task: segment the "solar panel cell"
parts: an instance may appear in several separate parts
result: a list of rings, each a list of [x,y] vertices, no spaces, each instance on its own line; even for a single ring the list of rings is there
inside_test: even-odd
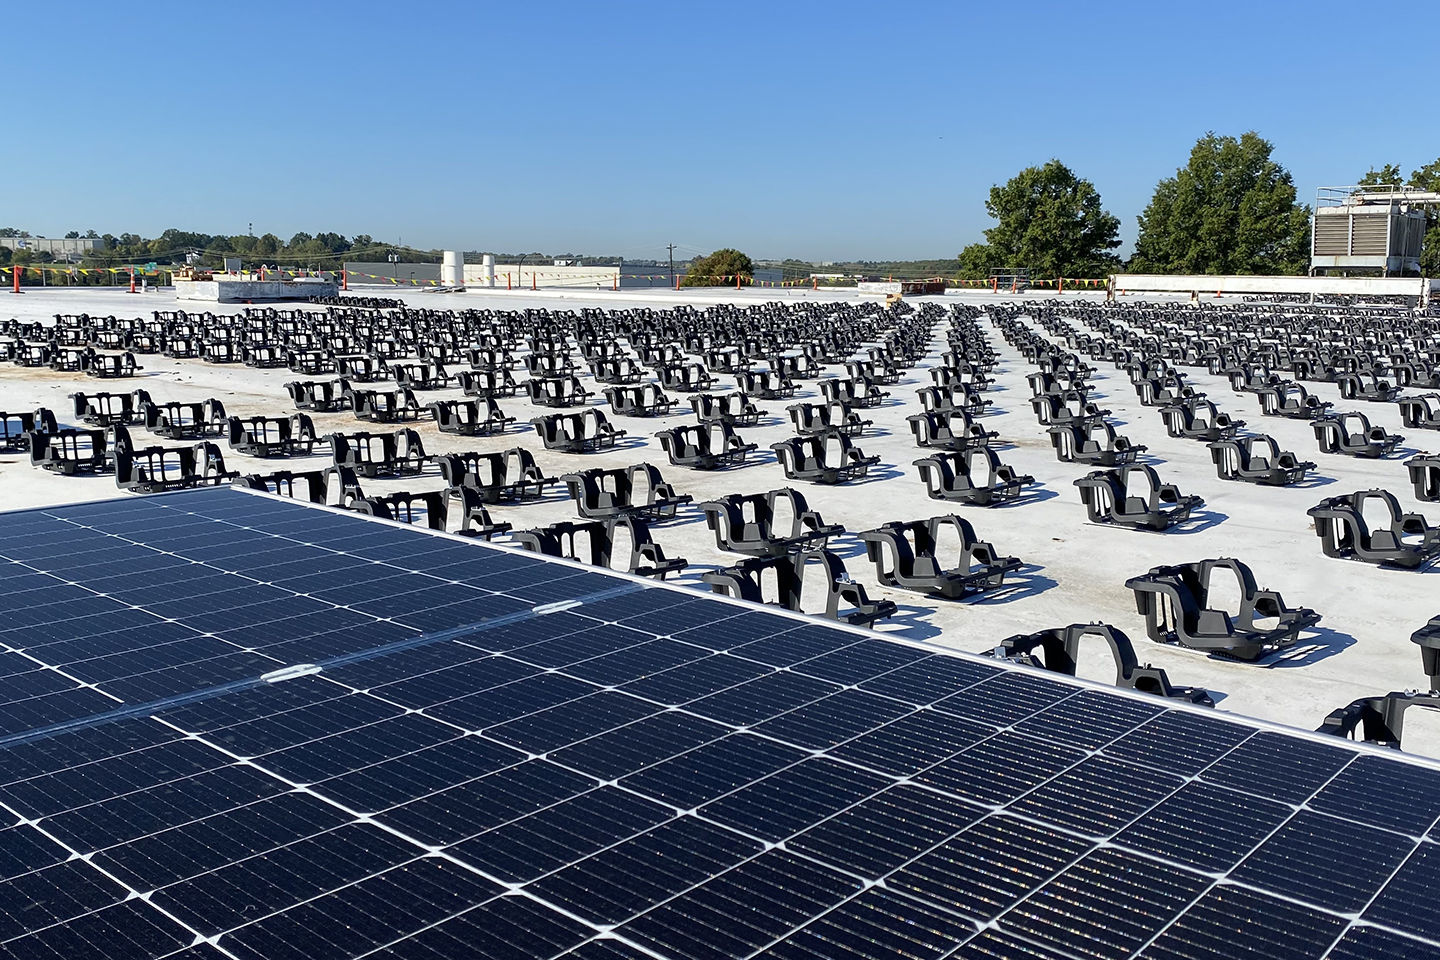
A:
[[[602,780],[617,779],[728,735],[729,728],[680,712],[666,711],[597,735],[551,753],[549,759],[568,767],[590,774]]]
[[[1440,813],[1440,771],[1409,764],[1398,764],[1363,755],[1350,764],[1306,803],[1312,809],[1417,836],[1424,835],[1434,824]]]
[[[860,891],[860,884],[854,879],[781,851],[770,851],[696,887],[687,897],[658,906],[619,928],[619,934],[666,955],[701,960],[735,960],[746,957]]]
[[[543,754],[638,720],[658,712],[660,707],[618,692],[603,691],[488,729],[487,736],[529,752]]]
[[[110,960],[147,960],[171,955],[193,941],[193,935],[162,914],[138,900],[129,900],[69,919],[4,944],[5,954],[19,958],[60,958],[102,956]],[[183,960],[211,960],[196,954]]]
[[[509,883],[527,882],[664,823],[675,815],[669,808],[613,787],[602,787],[506,824],[455,845],[450,852],[486,871],[488,875]]]
[[[1371,927],[1356,926],[1351,928],[1340,940],[1329,954],[1330,960],[1440,960],[1440,946],[1412,939]]]
[[[1055,702],[1078,693],[1076,688],[1027,673],[1003,672],[934,703],[935,708],[974,721],[985,722],[997,727],[1005,727],[1025,719]]]
[[[915,779],[919,782],[949,791],[963,798],[984,804],[1004,804],[1035,788],[1063,770],[1078,763],[1087,756],[1081,751],[1058,747],[1011,732],[1004,732],[982,741],[926,771]]]
[[[887,886],[982,921],[990,920],[1036,889],[1090,848],[1090,843],[1052,829],[1005,816],[989,816],[887,878]]]
[[[1203,870],[1226,871],[1232,868],[1292,814],[1292,807],[1198,782],[1192,782],[1135,821],[1116,838],[1118,843]]]
[[[1359,912],[1414,848],[1414,842],[1401,836],[1304,810],[1281,827],[1271,837],[1232,871],[1231,878],[1338,911]]]
[[[754,726],[756,732],[792,743],[808,749],[822,749],[832,747],[911,712],[911,708],[895,701],[856,690],[844,690]]]
[[[645,769],[622,780],[623,785],[684,809],[692,808],[800,761],[808,755],[804,751],[748,734],[734,734]]]
[[[666,705],[677,706],[753,679],[770,672],[768,667],[736,656],[718,654],[633,681],[623,687],[627,692]]]
[[[769,950],[766,955],[774,958],[850,957],[868,960],[890,960],[896,956],[920,960],[943,957],[973,932],[973,927],[949,914],[877,888],[871,889],[821,917]]]
[[[1176,917],[1212,883],[1201,875],[1168,867],[1123,851],[1100,850],[1081,860],[1004,915],[1002,925],[1037,940],[1087,956],[1099,958],[1127,956],[1142,946]]]
[[[1419,844],[1391,881],[1364,911],[1366,920],[1387,924],[1397,930],[1433,938],[1440,925],[1440,903],[1435,902],[1434,891],[1440,888],[1440,850],[1433,842]]]
[[[218,934],[348,885],[373,874],[413,859],[418,850],[412,845],[370,824],[353,823],[226,866],[155,891],[150,900],[206,936]]]
[[[592,789],[599,784],[588,778],[539,759],[511,766],[451,788],[427,795],[378,815],[376,820],[428,844],[446,844],[455,843]]]
[[[1203,778],[1213,783],[1291,803],[1303,802],[1354,758],[1354,754],[1341,748],[1284,737],[1278,734],[1263,732],[1250,738],[1204,771]]]
[[[844,743],[830,752],[834,756],[895,776],[913,775],[992,735],[992,728],[967,722],[932,710],[919,710]]]
[[[1107,838],[1144,812],[1179,789],[1185,783],[1182,779],[1152,770],[1144,770],[1101,757],[1090,757],[1012,803],[1010,808],[1019,813],[1097,838]]]
[[[561,906],[596,924],[618,924],[649,908],[659,904],[760,853],[764,845],[692,816],[683,816],[530,884],[528,889],[549,902]]]
[[[1312,908],[1235,886],[1219,885],[1214,887],[1136,956],[1148,960],[1213,960],[1217,958],[1273,958],[1277,960],[1317,960],[1324,955],[1346,925],[1343,919]]]
[[[743,726],[756,724],[837,692],[842,688],[836,684],[788,671],[780,671],[759,677],[749,682],[689,703],[687,709],[698,714],[726,723]]]
[[[899,785],[888,789],[810,828],[787,842],[787,848],[818,858],[875,881],[936,846],[982,816],[985,811],[941,794],[908,785]]]

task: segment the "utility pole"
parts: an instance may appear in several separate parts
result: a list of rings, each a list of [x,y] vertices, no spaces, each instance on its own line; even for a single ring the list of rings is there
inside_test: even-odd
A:
[[[673,290],[675,283],[673,253],[675,246],[672,242],[667,247],[669,254],[669,275],[670,285]]]

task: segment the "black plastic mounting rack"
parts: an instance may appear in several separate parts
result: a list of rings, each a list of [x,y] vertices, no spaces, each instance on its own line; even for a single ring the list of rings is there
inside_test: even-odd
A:
[[[556,482],[553,477],[545,477],[530,451],[521,446],[501,452],[473,452],[440,454],[435,460],[452,496],[461,496],[464,489],[474,490],[484,503],[492,504],[510,501],[522,502],[541,498],[546,487]]]
[[[870,467],[880,463],[880,456],[866,456],[860,448],[854,445],[847,435],[793,437],[771,444],[787,479],[808,481],[819,484],[835,484],[865,477]]]
[[[736,391],[722,394],[693,394],[689,400],[699,422],[723,421],[735,426],[752,426],[757,424],[761,418],[768,415],[768,411],[757,408],[745,393]]]
[[[1315,469],[1315,463],[1299,460],[1293,452],[1281,451],[1277,442],[1268,435],[1250,435],[1211,442],[1208,446],[1220,479],[1241,481],[1272,486],[1284,486],[1303,481],[1308,471]]]
[[[149,494],[227,483],[237,476],[236,472],[226,470],[223,455],[218,445],[206,440],[187,447],[152,446],[136,448],[126,426],[117,424],[109,428],[108,442],[113,460],[117,487],[132,493]]]
[[[955,599],[1001,586],[1007,573],[1020,569],[1024,564],[1017,557],[1000,557],[992,544],[980,540],[970,522],[956,514],[909,522],[892,521],[857,535],[865,543],[868,557],[876,566],[877,578],[881,584]],[[947,568],[936,552],[941,533],[947,527],[953,528],[959,543],[959,566]]]
[[[1171,684],[1165,670],[1149,664],[1140,665],[1132,643],[1124,632],[1110,625],[1100,623],[1078,624],[1049,629],[1030,634],[1009,637],[983,655],[1070,676],[1076,676],[1081,641],[1089,638],[1104,641],[1111,653],[1116,667],[1115,686],[1212,707],[1215,703],[1207,690],[1195,687],[1176,687]]]
[[[626,430],[616,430],[600,409],[589,408],[579,413],[559,413],[533,418],[530,422],[540,437],[545,448],[572,453],[593,452],[613,447],[619,439],[626,435]]]
[[[53,413],[46,408],[41,407],[32,412],[12,413],[0,412],[0,451],[27,451],[31,442],[29,434],[36,431],[53,434],[59,429]]]
[[[842,560],[829,550],[816,549],[795,553],[747,558],[733,565],[703,574],[702,578],[716,593],[759,604],[764,604],[766,576],[774,577],[777,605],[800,613],[806,598],[806,583],[815,583],[817,578],[808,571],[818,567],[818,578],[825,602],[824,617],[855,625],[868,626],[897,612],[898,606],[890,600],[870,600],[862,585],[848,580]]]
[[[1251,568],[1234,558],[1220,558],[1185,564],[1160,566],[1125,582],[1134,593],[1138,612],[1146,618],[1147,633],[1153,641],[1174,643],[1205,652],[1220,653],[1248,662],[1297,642],[1300,631],[1318,624],[1322,616],[1307,608],[1287,608],[1279,592],[1258,589]],[[1228,573],[1239,584],[1241,608],[1233,614],[1211,606],[1213,577],[1217,572]],[[1261,627],[1255,623],[1256,618],[1276,620],[1275,626]]]
[[[450,434],[466,436],[488,436],[502,433],[516,421],[514,417],[506,416],[492,396],[473,400],[447,400],[433,402],[427,406],[440,432]]]
[[[240,453],[261,458],[299,456],[310,456],[317,441],[313,422],[307,414],[297,413],[288,418],[278,417],[230,417],[227,422],[227,433],[229,446]]]
[[[708,527],[715,533],[717,546],[722,550],[754,556],[776,556],[798,551],[825,547],[830,538],[844,533],[844,526],[837,524],[826,524],[818,511],[811,510],[802,492],[786,487],[764,493],[726,495],[698,505],[705,515]]]
[[[1440,502],[1440,455],[1422,453],[1405,462],[1412,482],[1416,499],[1425,502]]]
[[[659,544],[655,543],[644,521],[638,517],[624,516],[608,521],[562,521],[543,528],[512,532],[512,539],[527,550],[550,556],[574,559],[595,566],[606,568],[614,567],[618,531],[623,529],[629,544],[629,554],[618,567],[632,574],[660,579],[684,569],[689,562],[682,558],[667,558]]]
[[[1440,527],[1432,527],[1420,513],[1403,513],[1397,498],[1387,490],[1377,488],[1328,498],[1308,510],[1307,514],[1313,519],[1326,556],[1410,569],[1419,568],[1440,555]],[[1379,503],[1387,514],[1388,524],[1382,529],[1371,529],[1365,517],[1366,503]]]
[[[1321,453],[1344,454],[1364,458],[1383,458],[1393,452],[1404,440],[1403,436],[1388,433],[1383,426],[1371,426],[1367,416],[1358,412],[1329,413],[1311,422]]]
[[[63,428],[52,432],[36,431],[30,434],[28,444],[32,465],[53,473],[69,476],[81,473],[103,473],[114,466],[108,454],[108,442],[106,430]]]
[[[1011,467],[1002,463],[995,451],[988,448],[972,448],[961,452],[943,452],[913,461],[931,499],[973,504],[981,506],[992,506],[1016,500],[1025,492],[1025,488],[1036,483],[1033,476],[1020,474]]]
[[[1163,531],[1179,523],[1189,520],[1193,511],[1204,505],[1204,499],[1195,495],[1183,495],[1175,485],[1162,483],[1153,467],[1143,464],[1133,464],[1123,467],[1095,472],[1075,481],[1092,523],[1110,524],[1154,531]]]
[[[655,436],[659,441],[671,464],[698,470],[718,470],[742,464],[757,447],[755,443],[746,443],[730,423],[723,420],[713,420],[694,424],[684,424],[657,432]]]

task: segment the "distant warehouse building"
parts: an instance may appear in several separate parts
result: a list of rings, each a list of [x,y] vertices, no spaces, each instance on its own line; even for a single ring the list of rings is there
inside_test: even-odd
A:
[[[0,237],[0,247],[16,250],[28,250],[40,253],[47,253],[57,257],[84,256],[101,247],[102,241],[98,239],[74,238],[62,238],[56,239],[32,237]]]

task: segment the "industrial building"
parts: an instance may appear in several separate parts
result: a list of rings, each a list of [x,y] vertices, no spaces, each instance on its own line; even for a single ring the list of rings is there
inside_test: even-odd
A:
[[[28,250],[39,253],[47,253],[60,258],[68,258],[74,256],[82,257],[99,248],[103,242],[99,239],[85,238],[0,237],[0,247],[16,250]]]

